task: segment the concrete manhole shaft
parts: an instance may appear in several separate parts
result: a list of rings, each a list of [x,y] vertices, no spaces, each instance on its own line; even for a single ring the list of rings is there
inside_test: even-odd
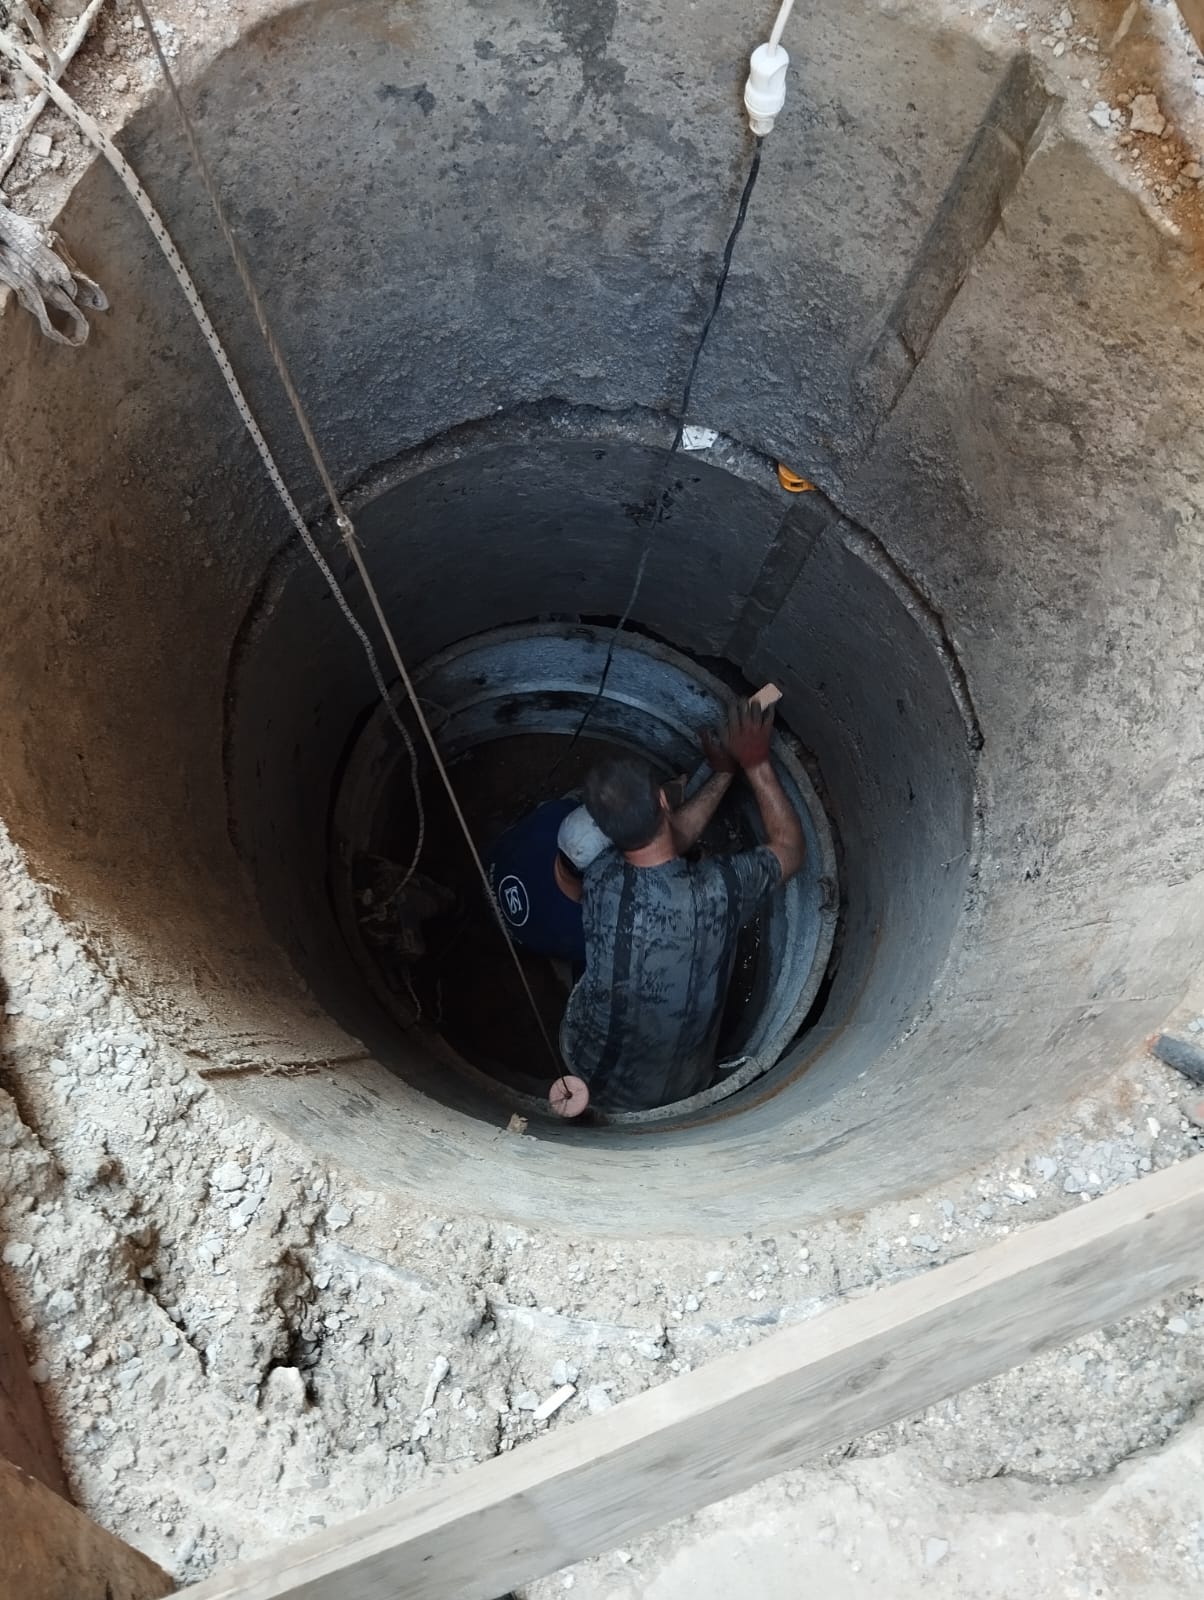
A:
[[[807,61],[772,135],[690,406],[710,445],[675,461],[671,514],[657,526],[633,625],[731,684],[780,683],[785,728],[814,759],[840,851],[841,958],[801,1037],[746,1091],[677,1125],[502,1137],[497,1096],[397,1025],[350,951],[332,894],[331,826],[342,774],[376,702],[361,650],[294,539],[174,281],[108,170],[87,172],[55,226],[113,303],[81,351],[52,350],[14,308],[0,327],[0,817],[107,954],[144,1015],[229,1072],[226,1092],[379,1186],[404,1185],[435,1205],[585,1229],[733,1234],[899,1196],[980,1160],[1082,1091],[1162,1022],[1204,954],[1199,787],[1202,613],[1198,272],[1108,169],[1088,120],[1062,117],[1036,63],[911,10],[822,1],[807,11]],[[750,158],[739,101],[750,40],[724,0],[698,0],[684,29],[651,4],[404,8],[364,1],[274,10],[211,59],[187,58],[197,127],[407,658],[414,667],[500,628],[602,623],[621,614],[651,528],[676,402]],[[316,520],[323,504],[165,102],[152,101],[118,135],[188,259],[295,494]],[[354,606],[369,614],[330,529],[318,528]],[[777,462],[824,491],[785,494]]]
[[[507,628],[466,640],[424,664],[414,680],[482,849],[535,803],[571,790],[600,745],[647,756],[668,781],[700,764],[699,730],[719,723],[734,697],[724,684],[676,651],[628,632],[617,642],[603,698],[596,698],[613,635],[611,629],[561,622]],[[828,819],[798,755],[779,733],[775,752],[788,794],[804,822],[808,848],[804,870],[747,931],[716,1084],[687,1103],[611,1120],[645,1126],[654,1117],[681,1117],[703,1110],[752,1084],[774,1065],[802,1027],[826,976],[838,917],[837,859]],[[437,1007],[445,1037],[457,1038],[469,1064],[485,1068],[501,1053],[514,1061],[511,1077],[520,1111],[539,1116],[548,1068],[539,1036],[524,1039],[516,1060],[507,1048],[507,1029],[479,1029],[473,1019],[490,1011],[483,990],[494,987],[499,1016],[512,1016],[516,1033],[528,1031],[524,997],[480,893],[479,880],[451,818],[441,827],[427,815],[427,845],[420,865],[440,883],[454,876],[457,902],[442,917],[446,954],[422,962],[434,971],[424,1010],[428,1020]],[[333,823],[332,890],[344,932],[382,1002],[407,1028],[415,1025],[414,978],[397,973],[397,939],[366,937],[353,869],[358,861],[409,861],[416,827],[407,752],[383,706],[366,723],[341,776]],[[714,830],[716,847],[754,844],[759,834],[751,794],[737,787]],[[426,811],[442,810],[442,791],[427,761],[422,763]],[[548,995],[547,1027],[554,1037],[564,993]],[[459,1017],[448,1013],[448,990],[460,993]],[[573,739],[587,713],[585,745]],[[543,975],[542,963],[529,961],[532,980]]]

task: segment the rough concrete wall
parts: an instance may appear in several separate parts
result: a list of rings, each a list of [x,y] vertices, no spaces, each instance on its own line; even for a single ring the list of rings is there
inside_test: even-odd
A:
[[[968,739],[941,657],[884,577],[831,533],[815,539],[785,608],[756,649],[732,649],[732,628],[782,543],[800,539],[795,500],[763,485],[764,464],[741,463],[751,478],[689,456],[675,464],[673,505],[657,530],[636,615],[645,625],[704,656],[724,654],[754,675],[783,682],[790,725],[819,760],[833,817],[846,842],[844,882],[850,905],[840,981],[826,1026],[844,1025],[857,1003],[873,1016],[875,1042],[885,1044],[927,992],[961,906],[971,838],[973,775]],[[393,487],[367,502],[357,522],[383,600],[412,661],[486,627],[546,615],[616,615],[625,606],[651,518],[631,510],[654,498],[665,474],[662,430],[637,415],[617,429],[613,417],[542,411],[533,417],[500,419],[440,448],[414,453],[388,475]],[[385,1050],[334,924],[323,871],[331,796],[350,735],[373,695],[361,654],[306,557],[290,552],[268,585],[238,654],[230,705],[231,805],[238,839],[276,931],[335,1014]],[[456,1097],[441,1068],[434,1077],[441,1098]]]
[[[649,525],[624,509],[659,490],[664,470],[664,428],[637,418],[625,430],[631,437],[655,439],[656,449],[631,445],[602,417],[573,418],[541,412],[530,419],[501,419],[455,441],[408,456],[386,475],[393,488],[363,506],[356,523],[387,614],[398,619],[398,637],[408,660],[416,664],[451,643],[490,627],[546,615],[616,615],[623,609]],[[372,1029],[374,1010],[334,923],[324,868],[333,788],[353,731],[376,701],[364,657],[307,556],[291,547],[281,558],[248,624],[231,678],[228,755],[231,815],[241,855],[251,872],[274,929],[324,996],[343,996],[332,1009],[363,1032]],[[686,461],[672,516],[661,525],[639,618],[699,654],[718,654],[732,611],[748,588],[782,515],[781,496],[716,468]],[[362,598],[353,579],[348,590],[363,614]],[[388,1048],[377,1030],[374,1045]]]
[[[1015,1114],[1030,1096],[1022,1075],[1034,1069],[1067,1090],[1097,1081],[1101,1067],[1151,1029],[1175,998],[1200,947],[1198,765],[1202,568],[1198,363],[1203,324],[1196,267],[1160,235],[1075,142],[1054,138],[1038,154],[847,499],[860,516],[889,524],[889,543],[947,617],[988,735],[983,764],[990,833],[976,904],[939,1003],[939,1025],[972,1101],[993,1099],[1001,1116]],[[978,1090],[976,1064],[987,1053],[1001,1062],[988,1091]]]
[[[136,229],[102,172],[93,176],[93,203],[78,226],[88,251],[119,284],[113,318],[102,320],[85,349],[71,353],[44,344],[23,315],[10,308],[0,346],[0,427],[6,468],[0,488],[7,536],[0,546],[0,588],[7,602],[0,654],[6,756],[0,775],[0,809],[72,911],[88,920],[103,943],[113,933],[151,991],[177,988],[181,971],[195,971],[197,998],[207,986],[199,942],[216,931],[215,949],[235,953],[244,977],[230,984],[224,1028],[272,1032],[262,1012],[253,1022],[239,1016],[238,991],[279,982],[279,962],[242,933],[241,882],[228,848],[221,786],[206,775],[220,771],[225,658],[268,552],[255,533],[272,525],[269,492],[253,473],[234,418],[165,285],[156,250]],[[205,451],[197,451],[198,415],[205,417]]]
[[[196,95],[206,146],[337,474],[346,479],[462,422],[551,396],[613,409],[674,404],[749,153],[735,105],[742,68],[727,8],[711,0],[692,11],[688,30],[655,8],[427,8],[414,13],[339,4],[282,14],[217,63]],[[142,222],[104,168],[83,182],[62,220],[66,238],[110,288],[115,307],[85,351],[70,355],[36,345],[23,325],[4,341],[3,436],[26,441],[12,474],[14,540],[11,594],[79,595],[79,608],[34,602],[6,641],[14,716],[24,722],[20,757],[38,768],[10,787],[6,811],[52,872],[67,850],[76,894],[94,907],[120,882],[130,924],[152,927],[165,860],[206,916],[243,915],[224,842],[224,807],[209,754],[218,747],[222,660],[282,525],[215,372]],[[940,116],[918,115],[906,86],[931,42],[904,21],[834,6],[816,17],[815,68],[800,85],[794,129],[776,142],[739,270],[699,388],[699,406],[734,437],[789,439],[796,458],[831,424],[868,316],[891,298],[994,87],[990,58],[964,42],[941,44],[948,79]],[[156,103],[131,124],[125,143],[195,271],[298,493],[314,480],[280,404],[167,106]],[[173,913],[146,940],[146,952],[187,963],[187,930]],[[270,984],[279,980],[270,957],[232,927],[225,942]],[[72,755],[35,731],[64,717],[79,722]],[[845,62],[839,83],[818,64]]]
[[[824,777],[838,816],[847,867],[844,952],[827,1013],[795,1057],[810,1063],[836,1046],[836,1067],[825,1061],[828,1071],[847,1077],[855,1063],[877,1058],[924,1007],[963,907],[967,876],[975,850],[976,724],[965,726],[941,661],[897,592],[868,576],[865,563],[841,541],[842,522],[836,517],[817,535],[804,569],[758,637],[748,667],[750,678],[778,681],[795,711],[797,731],[810,748],[821,751]]]

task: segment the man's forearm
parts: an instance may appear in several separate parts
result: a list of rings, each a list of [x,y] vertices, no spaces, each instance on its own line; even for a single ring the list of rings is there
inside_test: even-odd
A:
[[[559,849],[554,860],[554,876],[557,886],[566,897],[575,903],[580,904],[583,898],[582,876],[569,869]]]
[[[805,853],[805,840],[798,816],[785,793],[771,763],[766,761],[745,770],[754,793],[767,838],[766,843],[773,850],[781,865],[784,881],[792,877],[801,867]]]
[[[670,826],[677,849],[681,854],[690,849],[697,843],[732,781],[732,774],[719,772],[712,775],[695,794],[670,816]]]

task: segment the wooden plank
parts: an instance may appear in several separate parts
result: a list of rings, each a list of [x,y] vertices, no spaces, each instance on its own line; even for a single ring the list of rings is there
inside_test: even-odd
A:
[[[1204,1279],[1204,1158],[1180,1165],[911,1280],[872,1292],[617,1407],[406,1498],[191,1588],[192,1600],[485,1600],[729,1495],[1025,1361],[1029,1357]]]
[[[0,1600],[159,1600],[173,1592],[174,1584],[166,1572],[147,1557],[104,1530],[31,1475],[5,1460],[0,1463]]]
[[[4,1292],[0,1286],[0,1456],[29,1472],[58,1494],[69,1500],[70,1493],[49,1421],[38,1388],[31,1378],[25,1346]]]

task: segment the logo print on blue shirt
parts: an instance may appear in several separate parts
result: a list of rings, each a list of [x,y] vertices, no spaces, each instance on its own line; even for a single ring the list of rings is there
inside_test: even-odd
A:
[[[515,927],[522,927],[528,920],[530,913],[530,904],[525,886],[520,879],[511,874],[502,879],[498,889],[499,900],[507,920]]]

